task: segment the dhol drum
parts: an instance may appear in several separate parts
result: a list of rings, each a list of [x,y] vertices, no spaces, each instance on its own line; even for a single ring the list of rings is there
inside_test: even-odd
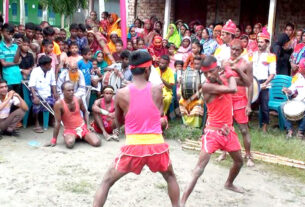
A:
[[[252,103],[256,102],[259,96],[260,92],[260,85],[257,79],[255,78],[257,77],[253,77],[253,90],[252,99],[251,103]]]
[[[191,70],[187,70],[184,72],[181,84],[182,97],[187,100],[187,99],[191,98],[191,96],[197,92],[201,82],[200,80],[200,76],[198,71],[189,69]]]
[[[284,115],[286,118],[287,119],[291,121],[296,121],[300,120],[304,117],[305,113],[305,103],[301,101],[291,100],[286,102],[283,108]]]
[[[115,74],[115,72],[111,71],[109,71],[105,73],[103,78],[102,83],[103,87],[109,85],[111,85],[114,89],[115,93],[117,90],[117,89],[121,88],[122,81],[120,77]]]

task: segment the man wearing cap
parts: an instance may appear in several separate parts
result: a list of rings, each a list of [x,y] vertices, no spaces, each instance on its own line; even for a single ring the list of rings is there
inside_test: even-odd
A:
[[[139,175],[146,164],[152,172],[161,172],[168,185],[168,193],[173,207],[179,207],[179,188],[169,156],[169,146],[164,141],[162,134],[160,119],[163,112],[163,105],[162,88],[161,84],[153,85],[148,80],[152,63],[152,58],[147,51],[139,51],[132,52],[130,57],[131,71],[133,75],[133,82],[126,87],[118,90],[115,99],[115,116],[119,125],[125,124],[126,144],[121,149],[120,155],[117,157],[103,179],[102,183],[95,195],[93,207],[99,207],[104,206],[110,187],[123,176],[131,172]]]
[[[291,86],[288,88],[283,88],[282,91],[289,96],[292,100],[302,102],[305,104],[305,59],[302,59],[299,64],[299,70],[297,74],[293,78]],[[297,137],[304,140],[305,122],[305,117],[304,117],[299,121],[298,128]],[[293,130],[291,121],[287,120],[284,116],[284,121],[287,132],[287,138],[292,138],[293,134]],[[283,108],[286,103],[283,103],[281,107]]]
[[[189,196],[193,190],[199,178],[202,174],[212,154],[219,149],[229,152],[229,153],[233,160],[233,165],[231,169],[227,180],[225,184],[225,188],[236,192],[242,193],[243,191],[234,185],[233,182],[238,174],[243,164],[241,153],[241,149],[237,134],[235,133],[233,125],[232,108],[233,110],[232,101],[232,94],[237,91],[237,85],[235,80],[233,71],[228,69],[225,72],[221,77],[219,74],[219,66],[217,66],[217,60],[212,56],[207,56],[202,62],[202,67],[201,69],[204,73],[207,80],[206,82],[202,84],[202,93],[207,106],[208,114],[208,118],[202,139],[202,146],[198,162],[193,172],[193,176],[191,181],[187,186],[182,197],[181,204],[184,206]]]
[[[92,107],[93,114],[94,118],[94,120],[91,125],[97,133],[102,133],[107,141],[111,140],[112,139],[116,141],[119,141],[118,132],[119,132],[116,126],[115,119],[115,110],[113,97],[114,93],[114,88],[110,85],[103,87],[102,94],[103,92],[103,98],[101,98],[95,101]]]
[[[267,132],[267,126],[269,123],[269,109],[268,105],[269,99],[269,93],[270,83],[274,77],[276,73],[276,56],[268,51],[267,49],[269,45],[270,41],[270,35],[265,29],[264,32],[258,34],[258,46],[259,50],[253,53],[252,61],[253,65],[253,74],[257,79],[259,81],[261,90],[257,101],[262,112],[263,132]]]
[[[232,95],[233,113],[233,117],[235,122],[237,123],[243,138],[244,145],[246,153],[245,157],[247,160],[247,166],[251,167],[254,166],[253,159],[250,152],[250,144],[251,146],[250,135],[248,125],[249,120],[248,116],[251,111],[251,103],[253,90],[252,85],[253,80],[252,63],[249,63],[242,54],[243,52],[242,41],[238,39],[234,39],[230,44],[231,56],[229,60],[224,63],[224,68],[234,71],[234,76],[238,85],[237,89],[237,93]],[[220,161],[226,159],[226,152],[223,152],[221,156],[216,160]]]
[[[224,26],[223,27],[221,33],[221,38],[223,42],[223,44],[218,47],[215,52],[214,56],[216,57],[218,66],[222,66],[224,61],[230,60],[229,59],[231,55],[230,52],[230,45],[231,41],[235,38],[236,27],[235,23],[231,20],[228,20]]]

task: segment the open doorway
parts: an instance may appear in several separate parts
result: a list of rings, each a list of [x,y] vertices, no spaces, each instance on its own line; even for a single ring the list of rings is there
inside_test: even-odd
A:
[[[268,23],[268,19],[269,7],[270,0],[254,0],[256,1],[250,0],[241,0],[240,20],[240,25],[243,29],[249,24],[253,26],[257,23],[261,23],[263,26],[267,24]]]

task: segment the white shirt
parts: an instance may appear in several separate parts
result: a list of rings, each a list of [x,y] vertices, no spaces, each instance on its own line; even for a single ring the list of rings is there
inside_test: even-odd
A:
[[[214,56],[217,60],[217,65],[221,67],[222,66],[222,62],[229,60],[231,56],[231,50],[230,46],[225,45],[227,44],[223,44],[219,46],[216,50]]]
[[[5,106],[1,111],[0,109],[0,119],[4,119],[8,117],[10,113],[11,107],[11,105],[18,106],[20,103],[19,99],[15,96],[13,96]],[[4,102],[6,98],[7,100],[7,95],[9,94],[7,94],[4,100]],[[0,105],[2,103],[1,99],[0,101]]]
[[[53,70],[50,70],[45,73],[44,72],[41,68],[40,66],[35,68],[34,68],[31,73],[29,83],[29,87],[35,87],[36,90],[41,97],[45,99],[46,98],[50,96],[51,96],[51,86],[56,86],[56,82],[55,75]]]
[[[273,74],[275,75],[276,73],[276,58],[274,54],[266,52],[261,53],[259,56],[258,51],[257,51],[253,53],[253,74],[259,81],[268,79],[269,76]]]
[[[292,92],[292,94],[293,94],[297,93],[297,95],[293,100],[301,101],[305,102],[305,79],[303,75],[299,73],[296,74],[296,79],[289,88]]]
[[[79,70],[78,71],[79,75],[79,79],[77,83],[72,82],[74,87],[74,95],[77,97],[81,98],[81,97],[86,95],[86,86],[84,77],[83,73]],[[69,70],[65,69],[67,70],[62,70],[62,71],[57,81],[57,91],[59,95],[63,98],[62,90],[61,89],[61,85],[66,81],[70,81],[69,74]]]

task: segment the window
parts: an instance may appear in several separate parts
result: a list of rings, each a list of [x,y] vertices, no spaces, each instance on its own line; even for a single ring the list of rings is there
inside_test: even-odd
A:
[[[25,3],[24,6],[25,12],[25,16],[28,17],[28,3]]]
[[[37,16],[40,17],[42,17],[42,6],[40,5],[38,5],[38,11],[37,9],[38,13]]]
[[[17,16],[17,3],[13,3],[11,4],[12,10],[12,16]]]
[[[49,11],[49,18],[55,18],[55,14],[51,8]]]

